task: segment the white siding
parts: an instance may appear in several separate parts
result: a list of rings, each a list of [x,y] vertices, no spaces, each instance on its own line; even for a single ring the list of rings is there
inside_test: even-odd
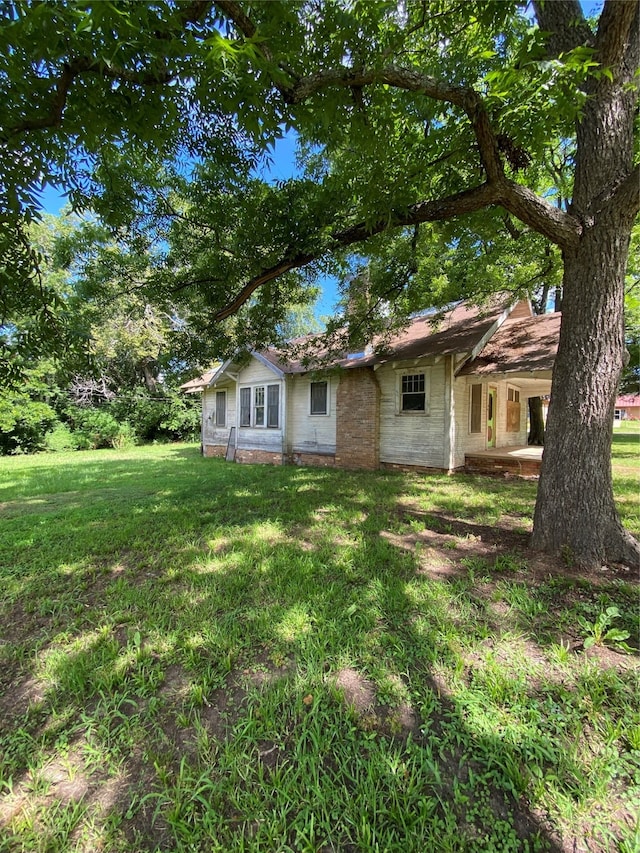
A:
[[[398,378],[402,371],[390,365],[381,367],[376,374],[381,389],[380,412],[380,462],[439,468],[447,467],[444,450],[446,425],[445,410],[445,359],[435,364],[424,362],[401,366],[417,373],[425,371],[429,376],[428,414],[399,413]]]
[[[523,390],[515,383],[503,382],[497,384],[498,393],[497,406],[496,439],[497,443],[497,447],[520,446],[527,444],[527,420],[528,408],[527,399],[524,395]],[[507,432],[506,428],[507,422],[507,392],[509,386],[520,390],[520,432]]]
[[[486,383],[482,383],[481,421],[481,433],[470,433],[470,389],[472,384],[481,384],[473,377],[456,378],[454,385],[455,415],[455,447],[453,463],[453,467],[461,467],[464,463],[465,453],[486,449],[486,439],[487,387]]]
[[[285,383],[271,368],[265,365],[257,359],[252,358],[250,362],[238,372],[236,387],[237,391],[234,416],[238,425],[236,432],[236,446],[240,449],[250,449],[281,453],[283,449],[283,426],[286,405],[285,394]],[[240,389],[245,386],[265,385],[265,420],[266,418],[266,385],[279,385],[280,389],[279,396],[280,407],[278,428],[256,427],[239,427],[239,421]]]
[[[496,447],[502,447],[527,445],[527,400],[522,389],[515,383],[508,383],[503,380],[498,382],[482,381],[482,398],[481,417],[482,431],[478,433],[470,433],[470,388],[472,384],[480,384],[476,377],[470,376],[455,379],[455,444],[454,467],[463,466],[465,453],[470,453],[487,449],[486,432],[486,422],[488,389],[489,385],[497,388],[496,419]],[[507,390],[509,386],[520,389],[521,422],[519,432],[506,432],[506,421]]]
[[[328,387],[328,415],[310,415],[310,386],[312,381],[325,381],[318,378],[312,378],[307,375],[296,375],[289,378],[287,385],[287,428],[286,437],[288,453],[307,453],[336,454],[336,399],[339,380],[337,376],[327,377]]]
[[[230,428],[236,424],[236,416],[235,387],[231,384],[206,388],[202,396],[203,418],[202,424],[203,428],[202,441],[203,445],[228,445]],[[226,391],[226,422],[224,427],[215,426],[216,391]]]

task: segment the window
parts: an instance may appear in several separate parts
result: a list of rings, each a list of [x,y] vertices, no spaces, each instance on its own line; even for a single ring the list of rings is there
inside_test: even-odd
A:
[[[426,412],[425,373],[415,374],[406,374],[401,377],[401,412]]]
[[[481,410],[482,406],[482,384],[473,384],[470,389],[470,410],[469,433],[482,433],[482,428]]]
[[[509,387],[508,390],[508,401],[513,402],[520,402],[520,393],[518,389],[513,388]]]
[[[215,422],[216,426],[224,427],[226,420],[226,391],[216,391],[215,410]]]
[[[614,420],[617,421],[621,421],[623,418],[623,413],[621,409],[615,409],[614,414]]]
[[[259,386],[254,388],[254,418],[253,422],[254,426],[264,426],[265,420],[265,391],[264,386]]]
[[[279,385],[269,385],[267,388],[267,428],[278,428],[279,424]]]
[[[247,427],[251,426],[251,388],[240,388],[240,427]]]
[[[240,388],[240,427],[279,428],[279,385],[257,386]]]
[[[328,412],[328,381],[310,382],[310,415],[326,415]]]

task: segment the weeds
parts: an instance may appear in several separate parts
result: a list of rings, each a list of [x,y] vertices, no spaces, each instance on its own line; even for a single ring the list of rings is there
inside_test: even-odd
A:
[[[592,850],[634,850],[638,832],[632,822],[640,763],[640,736],[633,656],[602,663],[617,630],[632,633],[637,586],[565,575],[559,565],[544,575],[513,538],[513,517],[531,515],[534,484],[469,477],[422,476],[239,466],[200,458],[195,447],[175,446],[2,460],[0,479],[5,514],[0,522],[2,641],[0,648],[0,847],[1,851],[176,850],[544,851],[556,844],[547,828],[568,841],[587,838]],[[500,536],[503,515],[510,518],[509,546],[484,541],[492,530]],[[576,628],[594,641],[589,655],[576,654]],[[635,524],[633,501],[620,505]],[[401,508],[413,508],[408,525]]]

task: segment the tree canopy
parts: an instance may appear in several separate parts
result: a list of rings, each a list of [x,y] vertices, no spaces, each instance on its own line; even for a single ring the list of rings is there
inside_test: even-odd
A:
[[[11,2],[3,6],[0,82],[3,254],[1,318],[6,324],[17,311],[41,318],[40,334],[55,320],[24,228],[38,209],[37,191],[45,182],[68,189],[72,206],[90,208],[123,240],[152,257],[151,274],[132,284],[161,298],[186,301],[192,317],[221,346],[268,342],[291,303],[303,302],[318,269],[352,272],[362,257],[370,260],[373,303],[404,314],[451,291],[418,249],[421,241],[438,241],[455,268],[463,258],[484,263],[488,291],[504,276],[506,288],[530,287],[523,265],[501,253],[495,276],[485,260],[509,237],[551,244],[562,258],[564,313],[546,448],[533,543],[553,551],[568,549],[586,566],[607,559],[637,559],[637,548],[621,530],[614,508],[607,451],[615,392],[622,367],[624,276],[631,229],[640,204],[636,125],[639,7],[636,0],[607,0],[597,21],[586,19],[577,0],[518,2],[435,0],[427,2],[179,2],[56,3]],[[275,140],[291,127],[299,136],[304,157],[301,177],[273,187],[255,172]],[[576,498],[568,490],[568,470],[579,471]],[[589,500],[589,489],[607,496],[599,507]]]

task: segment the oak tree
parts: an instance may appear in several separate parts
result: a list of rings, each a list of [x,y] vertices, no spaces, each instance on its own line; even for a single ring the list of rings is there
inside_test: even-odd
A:
[[[209,313],[226,332],[265,334],[265,321],[277,320],[293,291],[298,302],[306,284],[295,272],[334,257],[348,267],[348,253],[383,255],[387,233],[397,232],[409,256],[426,223],[440,223],[455,244],[455,228],[479,224],[533,231],[558,249],[563,261],[563,319],[532,538],[534,547],[569,554],[583,566],[594,567],[606,560],[638,563],[639,546],[622,528],[614,505],[610,461],[613,406],[624,357],[623,309],[625,269],[631,230],[640,205],[640,174],[634,162],[634,120],[638,96],[639,8],[638,0],[606,0],[597,21],[587,20],[577,0],[401,2],[185,2],[155,3],[5,3],[0,65],[3,227],[8,250],[1,306],[7,318],[12,308],[12,280],[31,263],[20,226],[37,204],[32,191],[42,179],[70,186],[74,204],[91,204],[117,228],[131,222],[133,210],[149,225],[170,221],[174,250],[158,267],[158,288],[191,293],[196,310]],[[302,178],[274,188],[255,176],[259,157],[287,127],[294,128],[305,146],[307,169]],[[164,206],[173,202],[160,186],[181,156],[198,180],[187,209],[159,210],[148,189],[157,187]],[[552,149],[564,152],[562,207],[540,188],[538,168]],[[409,310],[425,285],[419,266],[408,264],[405,275],[387,293],[390,302]],[[40,295],[33,274],[28,294],[35,310]],[[239,313],[253,322],[231,320]]]

